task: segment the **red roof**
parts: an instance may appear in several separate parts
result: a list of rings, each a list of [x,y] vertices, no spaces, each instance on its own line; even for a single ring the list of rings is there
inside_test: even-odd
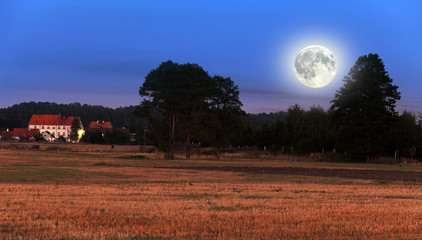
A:
[[[39,129],[32,129],[28,130],[27,128],[15,128],[14,130],[9,133],[13,136],[11,137],[26,137],[30,138],[37,134],[39,131]]]
[[[6,131],[2,130],[1,132],[0,130],[0,135],[4,135],[8,133],[11,134],[11,132],[10,131]]]
[[[29,125],[68,125],[70,126],[72,122],[75,118],[80,120],[80,118],[78,117],[74,117],[70,116],[68,117],[60,115],[37,115],[33,114],[29,122]]]
[[[99,121],[91,121],[89,125],[89,128],[112,128],[112,126],[111,122]]]

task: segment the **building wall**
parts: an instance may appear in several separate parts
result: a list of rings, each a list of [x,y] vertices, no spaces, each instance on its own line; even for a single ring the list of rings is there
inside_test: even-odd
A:
[[[39,129],[40,133],[42,134],[42,133],[47,131],[54,135],[57,138],[61,136],[65,137],[63,138],[68,138],[71,130],[71,126],[69,125],[29,125],[29,128],[32,129]]]

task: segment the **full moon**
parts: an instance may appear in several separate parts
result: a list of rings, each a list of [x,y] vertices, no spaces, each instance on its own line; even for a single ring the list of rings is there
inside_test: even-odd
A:
[[[301,50],[295,59],[294,65],[294,69],[296,76],[301,83],[309,87],[314,88],[319,88],[325,86],[331,82],[334,78],[336,74],[337,70],[337,62],[335,57],[333,53],[328,49],[322,46],[317,45],[313,45],[305,48]]]

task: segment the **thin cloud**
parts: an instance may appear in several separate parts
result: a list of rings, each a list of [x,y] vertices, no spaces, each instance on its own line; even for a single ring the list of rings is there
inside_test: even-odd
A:
[[[241,96],[243,94],[247,95],[251,94],[256,95],[261,95],[265,96],[265,95],[279,98],[284,99],[293,99],[291,98],[299,99],[304,100],[302,99],[307,99],[311,100],[314,99],[330,101],[334,98],[332,97],[314,95],[310,95],[298,93],[283,91],[272,90],[266,89],[258,89],[244,88],[240,88],[240,92]]]

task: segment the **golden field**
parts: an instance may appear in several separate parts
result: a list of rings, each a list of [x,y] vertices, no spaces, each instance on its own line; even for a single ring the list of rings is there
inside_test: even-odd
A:
[[[0,239],[7,239],[422,239],[422,185],[418,182],[408,182],[307,176],[283,174],[248,173],[191,169],[157,168],[179,166],[263,166],[270,167],[297,166],[305,168],[378,169],[421,172],[421,166],[405,166],[282,161],[267,159],[243,159],[227,157],[223,160],[200,159],[167,161],[160,159],[160,155],[152,153],[139,153],[139,147],[119,150],[119,145],[109,152],[107,146],[97,146],[80,150],[72,145],[53,150],[34,149],[26,146],[21,148],[0,148]]]

